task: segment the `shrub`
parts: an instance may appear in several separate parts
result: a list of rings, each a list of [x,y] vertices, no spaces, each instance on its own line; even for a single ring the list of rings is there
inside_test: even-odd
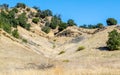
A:
[[[30,15],[29,13],[28,18],[30,18],[35,17],[35,13],[34,12],[30,12]]]
[[[117,24],[117,20],[113,18],[108,18],[106,21],[108,26],[112,25],[116,25]]]
[[[50,26],[52,29],[56,29],[56,27],[60,25],[62,21],[61,20],[60,15],[54,15],[52,18],[50,25]]]
[[[104,27],[102,23],[98,23],[97,25],[91,24],[86,25],[86,24],[80,26],[81,28],[85,28],[90,29],[100,28]]]
[[[52,11],[48,9],[47,10],[41,11],[40,17],[43,18],[47,17],[48,16],[52,16]]]
[[[10,22],[12,23],[10,23],[13,27],[17,28],[18,23],[19,25],[18,20],[14,19],[11,19]]]
[[[9,12],[7,16],[10,20],[11,19],[15,18],[15,12],[13,11],[9,11]]]
[[[68,60],[63,60],[63,62],[71,62]]]
[[[15,11],[13,12],[18,13],[18,9],[17,8],[13,8],[12,11]]]
[[[54,45],[53,43],[53,50],[56,46],[55,43]]]
[[[37,24],[39,22],[39,18],[34,18],[33,17],[32,22]]]
[[[109,33],[109,38],[107,42],[107,46],[109,49],[110,50],[119,50],[120,48],[120,33],[117,32],[117,30],[114,30]]]
[[[67,28],[67,24],[65,23],[61,23],[59,26],[58,30],[61,31]]]
[[[35,15],[35,17],[40,17],[41,13],[39,12],[38,11]]]
[[[74,21],[75,20],[69,19],[67,22],[68,26],[72,26],[76,25]]]
[[[42,29],[42,31],[43,31],[48,34],[50,31],[50,27],[46,26],[45,25]]]
[[[31,25],[29,24],[27,24],[27,18],[25,14],[26,13],[22,13],[22,14],[18,16],[17,20],[19,25],[24,28],[28,30],[29,30]]]
[[[23,3],[17,3],[16,7],[18,8],[22,7],[20,8],[26,8],[26,5]]]
[[[7,14],[3,11],[1,11],[0,14],[0,27],[5,31],[8,33],[11,33],[11,26],[10,21]]]
[[[58,55],[60,55],[64,53],[65,53],[65,51],[61,51]]]
[[[79,48],[75,51],[80,51],[85,49],[85,47],[83,46],[82,46],[78,47]]]
[[[46,22],[45,25],[46,26],[50,27],[50,23],[48,22]]]
[[[23,27],[24,29],[25,27],[25,26],[27,19],[24,13],[20,14],[22,15],[19,15],[17,19],[19,23],[19,25]]]
[[[36,10],[38,11],[36,12],[41,12],[41,9],[39,7],[35,6],[32,7]]]
[[[27,39],[22,39],[22,42],[27,43],[28,42]]]
[[[104,27],[102,23],[98,23],[97,26],[97,28],[103,28]]]
[[[50,25],[50,26],[52,29],[56,29],[57,25],[56,26],[55,22],[51,22]]]
[[[19,38],[19,35],[18,30],[14,30],[13,32],[12,30],[12,36],[16,38]]]
[[[30,8],[26,8],[26,11],[30,11]]]
[[[48,9],[46,10],[44,10],[43,13],[45,16],[52,16],[52,11]]]
[[[11,33],[11,25],[6,23],[5,22],[2,26],[4,31],[5,30],[7,33]]]
[[[25,27],[25,29],[30,30],[30,26],[32,26],[30,24],[26,24]]]

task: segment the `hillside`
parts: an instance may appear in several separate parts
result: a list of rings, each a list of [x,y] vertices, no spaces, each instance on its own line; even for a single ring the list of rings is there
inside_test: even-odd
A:
[[[43,74],[49,75],[49,71],[49,70],[56,73],[52,75],[58,74],[63,75],[64,72],[70,74],[68,73],[74,72],[71,74],[76,75],[82,75],[82,73],[85,75],[93,74],[94,75],[98,74],[99,75],[108,74],[112,75],[113,74],[119,75],[120,73],[120,51],[118,50],[113,51],[109,51],[106,45],[106,43],[108,40],[108,33],[115,29],[120,33],[119,26],[115,25],[103,27],[91,28],[93,29],[89,28],[78,27],[75,25],[68,25],[61,20],[59,16],[55,16],[51,15],[49,10],[49,15],[44,14],[41,14],[39,9],[31,8],[30,9],[27,5],[25,8],[23,4],[23,7],[12,8],[7,11],[1,9],[0,18],[0,65],[0,72],[2,72],[6,75],[6,71],[11,73],[11,71],[18,71],[18,74],[15,75],[19,75],[19,71],[23,71],[27,70],[34,73],[32,74],[34,75],[38,75],[39,71],[41,72],[42,70],[46,71],[45,73],[43,71]],[[13,8],[15,12],[16,8],[19,12],[13,14],[12,12],[10,15],[11,10],[13,10]],[[32,21],[34,18],[40,21],[36,22],[38,23]],[[80,47],[84,49],[82,50],[78,50]],[[48,74],[46,74],[46,73],[48,70]],[[34,15],[37,14],[37,17]],[[54,22],[55,24],[56,26],[54,26]],[[88,72],[86,71],[90,71],[90,73]],[[57,22],[58,25],[56,25]],[[76,23],[71,23],[74,24]],[[76,72],[75,74],[73,73]]]
[[[38,68],[34,65],[39,65],[39,66],[43,64],[43,65],[47,66],[48,65],[53,65],[53,64],[49,62],[51,62],[50,59],[46,58],[43,54],[38,53],[30,47],[27,45],[26,45],[18,40],[17,40],[14,38],[10,36],[8,36],[10,35],[4,32],[2,32],[2,34],[0,36],[0,57],[1,59],[0,64],[1,62],[0,69],[1,71],[8,70],[22,69],[29,68],[27,69],[32,68]],[[30,65],[31,63],[31,67]]]

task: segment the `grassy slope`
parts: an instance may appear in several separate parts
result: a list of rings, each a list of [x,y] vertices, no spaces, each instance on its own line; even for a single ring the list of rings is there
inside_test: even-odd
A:
[[[45,48],[45,50],[46,51],[42,52],[49,56],[49,55],[50,54],[45,52],[47,51],[48,52],[50,51],[51,53],[50,53],[52,56],[52,51],[53,51],[53,55],[55,60],[61,61],[65,60],[69,60],[69,62],[65,62],[57,63],[57,64],[62,67],[59,67],[43,71],[39,70],[24,70],[11,72],[6,74],[6,73],[0,75],[36,75],[42,74],[40,75],[57,75],[55,74],[64,75],[90,75],[88,74],[95,75],[119,75],[120,73],[120,51],[102,51],[97,48],[106,46],[106,44],[105,44],[108,38],[107,36],[108,32],[109,32],[114,29],[114,25],[113,27],[109,27],[105,30],[97,33],[89,38],[77,43],[71,43],[64,45],[58,49],[56,48],[52,50],[52,46],[53,45],[49,44],[48,48],[51,48],[50,50],[49,50]],[[0,57],[2,60],[0,63],[3,63],[3,65],[0,66],[3,68],[5,68],[6,65],[9,68],[14,67],[16,63],[17,64],[20,64],[19,67],[25,63],[28,62],[26,63],[33,61],[31,62],[37,63],[37,61],[39,62],[40,58],[37,57],[42,57],[41,59],[42,60],[44,59],[43,56],[40,56],[33,52],[31,51],[33,50],[28,49],[21,45],[17,43],[10,40],[10,39],[3,36],[1,36],[2,38],[0,41],[0,48],[3,50],[0,50],[1,56]],[[29,37],[33,34],[25,31],[25,37],[30,39],[31,41],[33,38],[33,41],[40,44],[44,47],[46,44],[43,42],[41,41],[46,41],[46,43],[49,43],[45,40],[37,40],[41,37],[38,36],[34,37]],[[64,48],[65,52],[66,53],[59,55],[57,55],[55,50],[63,50]],[[76,49],[80,46],[85,46],[85,50],[78,52],[76,52]],[[4,65],[4,62],[9,62],[6,64]],[[10,66],[7,65],[8,63]],[[22,36],[24,34],[23,32]],[[40,48],[39,48],[40,50],[42,49]],[[8,59],[3,59],[6,58]],[[36,37],[36,41],[35,39]],[[11,51],[12,49],[12,53]],[[24,30],[23,31],[24,33]],[[21,32],[22,34],[22,31]],[[30,35],[27,35],[28,34]],[[55,52],[55,55],[54,54]],[[25,58],[22,58],[23,57]],[[16,62],[13,62],[14,61]]]
[[[11,70],[17,68],[24,68],[27,64],[32,63],[38,64],[42,63],[46,63],[48,60],[48,59],[41,55],[39,55],[31,50],[31,49],[26,47],[21,44],[14,41],[3,35],[1,35],[0,38],[0,60],[1,58],[0,63],[1,64],[0,67],[1,72],[3,70],[7,70],[5,69]]]

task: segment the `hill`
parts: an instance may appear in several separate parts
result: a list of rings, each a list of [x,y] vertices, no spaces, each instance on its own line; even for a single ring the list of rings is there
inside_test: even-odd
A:
[[[29,70],[26,72],[28,73],[32,72],[34,74],[32,75],[36,75],[36,73],[42,73],[47,75],[52,72],[53,75],[56,74],[65,75],[63,74],[67,75],[67,72],[74,75],[78,74],[79,75],[83,74],[86,75],[91,74],[95,75],[106,74],[114,74],[119,75],[120,73],[120,64],[119,66],[120,60],[119,61],[120,55],[120,51],[108,51],[108,49],[106,45],[106,43],[108,39],[108,33],[115,29],[120,33],[119,26],[115,25],[111,26],[101,27],[89,29],[89,28],[78,27],[72,23],[72,25],[68,25],[61,20],[59,16],[53,15],[55,16],[52,15],[50,10],[47,10],[41,11],[37,8],[34,7],[34,9],[20,3],[21,4],[17,4],[15,8],[7,9],[7,12],[5,9],[1,9],[0,18],[0,59],[1,57],[0,63],[3,65],[0,65],[0,71],[6,74],[6,71],[12,73],[13,69],[19,75],[19,72],[24,73],[25,70]],[[15,11],[19,11],[17,12],[15,14]],[[45,70],[45,72],[43,71],[41,70]],[[35,19],[35,21],[32,20]],[[45,73],[47,72],[48,74]]]

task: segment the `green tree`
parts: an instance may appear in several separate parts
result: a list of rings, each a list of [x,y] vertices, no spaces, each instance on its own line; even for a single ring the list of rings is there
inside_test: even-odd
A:
[[[59,26],[58,30],[61,31],[67,28],[67,24],[65,23],[61,23]]]
[[[41,9],[39,7],[35,6],[32,7],[36,10],[38,10],[36,11],[41,13]]]
[[[26,8],[26,5],[23,3],[17,3],[16,7],[19,8]]]
[[[102,23],[98,23],[97,26],[97,28],[103,28],[104,27]]]
[[[117,24],[117,20],[113,18],[108,18],[106,21],[108,26],[115,25]]]
[[[30,8],[27,8],[26,11],[30,11]]]
[[[120,33],[117,32],[117,30],[114,30],[109,33],[109,38],[107,42],[107,46],[109,49],[110,50],[119,50],[120,48]]]
[[[50,28],[55,29],[56,29],[57,25],[58,26],[55,22],[51,22],[50,24]]]
[[[56,29],[56,27],[60,25],[62,23],[60,15],[54,15],[51,21],[50,26],[52,29]]]
[[[44,18],[48,16],[52,16],[52,11],[48,9],[43,11],[42,11],[40,15],[41,18]]]
[[[30,30],[30,26],[32,25],[28,24],[27,23],[27,18],[25,13],[22,13],[22,14],[18,16],[17,20],[19,25],[24,28],[28,30]]]
[[[73,19],[69,19],[67,22],[68,26],[72,26],[76,25]]]

